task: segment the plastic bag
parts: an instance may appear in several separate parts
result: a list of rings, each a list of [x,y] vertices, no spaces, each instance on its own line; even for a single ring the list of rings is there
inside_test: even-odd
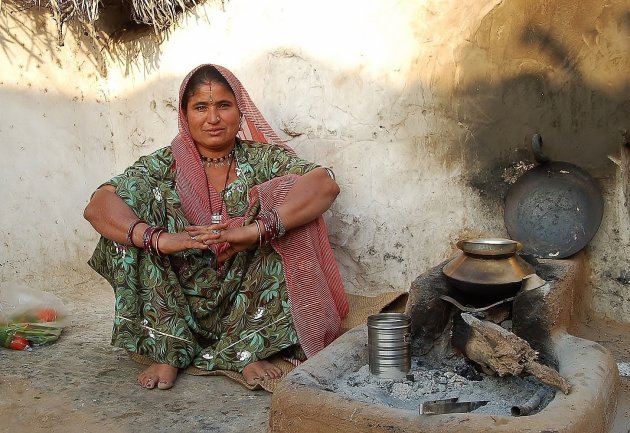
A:
[[[53,294],[12,282],[0,283],[0,346],[17,350],[29,350],[33,347],[51,344],[59,338],[68,318],[68,310],[60,299]]]

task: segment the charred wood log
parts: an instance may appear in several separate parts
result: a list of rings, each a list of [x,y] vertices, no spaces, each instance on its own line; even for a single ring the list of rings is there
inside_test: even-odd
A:
[[[538,354],[526,341],[509,331],[491,322],[479,320],[470,314],[462,313],[459,319],[454,322],[451,341],[454,347],[461,351],[464,355],[481,367],[486,374],[496,374],[501,377],[508,375],[516,376],[521,375],[533,375],[543,382],[559,389],[566,395],[571,391],[571,384],[555,370],[538,362]]]

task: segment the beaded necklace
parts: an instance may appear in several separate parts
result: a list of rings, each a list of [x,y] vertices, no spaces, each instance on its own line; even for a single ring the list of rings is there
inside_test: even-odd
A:
[[[215,168],[224,167],[227,160],[231,167],[233,157],[235,152],[233,148],[229,153],[223,156],[215,158],[205,156],[201,155],[202,165],[211,168]]]

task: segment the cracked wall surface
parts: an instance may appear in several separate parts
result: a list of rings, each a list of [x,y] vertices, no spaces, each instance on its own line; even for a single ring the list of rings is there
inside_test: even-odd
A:
[[[93,188],[143,155],[168,144],[175,134],[178,85],[188,69],[207,62],[225,65],[239,77],[273,127],[304,157],[334,168],[342,192],[326,217],[347,290],[360,293],[407,289],[417,275],[456,253],[455,241],[470,236],[507,236],[503,221],[503,200],[509,187],[507,171],[534,162],[527,144],[535,131],[545,137],[545,151],[552,159],[569,161],[588,169],[603,188],[606,206],[602,227],[587,249],[593,271],[593,305],[600,312],[618,320],[630,320],[628,260],[623,253],[630,241],[630,226],[622,170],[607,156],[619,154],[630,113],[630,93],[627,75],[630,58],[630,4],[626,1],[587,0],[577,9],[575,2],[535,0],[345,2],[209,1],[184,18],[161,42],[152,36],[128,38],[127,42],[106,46],[92,38],[69,31],[64,48],[54,45],[54,27],[43,16],[17,12],[0,15],[0,93],[2,100],[3,179],[7,188],[1,193],[5,209],[0,278],[60,284],[94,276],[85,264],[97,237],[80,215]]]

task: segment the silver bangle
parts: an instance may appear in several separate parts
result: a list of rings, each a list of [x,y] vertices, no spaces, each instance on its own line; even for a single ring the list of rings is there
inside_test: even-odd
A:
[[[259,246],[262,246],[262,232],[260,226],[260,224],[258,220],[254,220],[254,222],[256,225],[258,233],[258,242]]]
[[[335,176],[334,172],[332,171],[333,170],[327,167],[324,167],[330,177],[334,180],[336,179]]]

